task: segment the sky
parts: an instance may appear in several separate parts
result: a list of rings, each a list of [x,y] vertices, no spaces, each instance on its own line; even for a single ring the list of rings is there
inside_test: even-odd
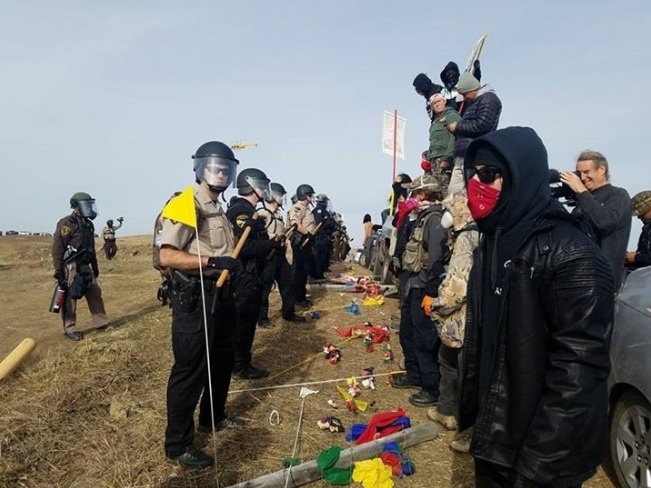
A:
[[[97,201],[99,231],[107,219],[126,218],[118,236],[151,234],[154,218],[170,195],[193,182],[191,154],[205,141],[218,140],[230,144],[244,140],[259,144],[236,152],[241,169],[255,166],[293,193],[298,185],[306,182],[328,197],[360,247],[363,215],[368,212],[377,223],[390,191],[393,158],[381,152],[382,111],[395,110],[406,119],[405,161],[398,161],[398,172],[420,175],[420,154],[428,145],[428,122],[424,99],[413,91],[412,79],[423,71],[436,83],[443,66],[452,59],[462,67],[480,34],[490,31],[482,56],[482,82],[492,85],[504,105],[499,126],[524,125],[535,128],[547,146],[551,168],[573,170],[577,154],[588,147],[603,152],[610,162],[611,182],[633,194],[651,187],[645,143],[651,106],[647,92],[651,75],[648,30],[651,20],[650,1],[555,0],[456,2],[366,0],[186,1],[116,1],[108,2],[4,0],[0,17],[0,114],[0,167],[2,171],[0,229],[52,233],[58,220],[69,213],[69,197],[78,190],[90,193]],[[629,248],[635,246],[641,225],[635,220]],[[237,191],[229,188],[227,199]]]

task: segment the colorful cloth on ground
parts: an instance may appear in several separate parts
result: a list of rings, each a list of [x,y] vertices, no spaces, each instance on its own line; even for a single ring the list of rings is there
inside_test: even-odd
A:
[[[344,330],[336,329],[336,332],[342,337],[363,337],[370,333],[373,337],[373,343],[379,344],[386,340],[389,340],[390,333],[389,330],[384,327],[376,326],[354,326]]]
[[[372,418],[363,434],[354,442],[359,445],[383,437],[410,427],[410,420],[406,415],[405,411],[399,408],[395,411],[377,413]]]
[[[333,446],[320,452],[316,460],[316,463],[320,470],[323,479],[331,485],[347,485],[351,484],[351,479],[353,468],[352,466],[348,468],[336,468],[335,465],[339,459],[342,448],[339,446]]]
[[[390,467],[385,465],[379,457],[374,459],[361,461],[354,463],[354,467],[352,475],[352,480],[355,482],[362,483],[363,488],[391,488],[395,485],[390,475],[392,471]]]

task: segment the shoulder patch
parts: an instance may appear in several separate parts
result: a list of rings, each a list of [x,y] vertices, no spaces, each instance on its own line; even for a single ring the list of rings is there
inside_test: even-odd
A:
[[[245,214],[241,214],[236,217],[235,221],[236,225],[240,228],[244,228],[249,220],[249,216]]]
[[[60,232],[61,236],[65,237],[66,236],[71,232],[71,228],[66,225],[63,225],[60,230]]]

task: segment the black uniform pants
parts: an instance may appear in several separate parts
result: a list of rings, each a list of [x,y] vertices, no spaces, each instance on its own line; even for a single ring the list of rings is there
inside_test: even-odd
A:
[[[573,484],[541,485],[532,481],[522,479],[521,477],[516,480],[515,473],[511,469],[479,459],[475,459],[475,487],[478,488],[564,488],[581,488],[582,484]]]
[[[323,238],[319,239],[318,236],[314,246],[314,259],[312,276],[316,279],[323,279],[327,266],[328,266],[329,256],[328,250],[331,244],[327,238]]]
[[[250,365],[252,357],[252,350],[262,299],[263,290],[262,285],[255,269],[247,270],[248,266],[245,266],[245,270],[238,275],[236,299],[237,307],[237,321],[235,339],[235,371],[240,370]]]
[[[234,335],[236,320],[236,308],[234,300],[230,298],[218,303],[214,314],[210,313],[215,286],[206,282],[206,300],[207,326],[204,330],[203,310],[200,298],[194,312],[185,312],[181,310],[177,298],[172,295],[172,344],[174,360],[167,386],[167,428],[165,434],[165,449],[167,454],[175,455],[194,442],[194,424],[193,417],[197,404],[200,399],[199,416],[199,424],[211,427],[213,418],[216,424],[225,417],[225,407],[234,361]],[[210,368],[210,386],[212,386],[214,410],[210,409],[210,401],[208,368]],[[210,365],[207,360],[206,337],[205,329],[208,335],[207,345],[210,356]]]
[[[405,361],[405,366],[408,378],[420,384],[423,389],[435,397],[439,398],[440,375],[438,357],[439,348],[441,343],[435,326],[431,319],[427,317],[421,307],[421,302],[425,292],[422,288],[411,289],[408,297],[403,300],[401,307],[401,316],[399,337]]]
[[[263,271],[262,278],[262,297],[260,311],[258,320],[268,319],[269,296],[275,281],[278,285],[282,303],[281,314],[283,318],[288,319],[294,316],[295,310],[295,299],[294,266],[289,264],[284,255],[274,255],[267,263]]]
[[[309,266],[309,255],[311,255],[311,248],[309,245],[302,247],[299,245],[293,245],[293,249],[295,268],[295,276],[294,280],[295,286],[295,302],[301,302],[306,300],[306,288]]]
[[[117,249],[116,240],[112,239],[114,240],[106,240],[103,247],[105,254],[107,260],[111,260],[116,254],[117,253]]]

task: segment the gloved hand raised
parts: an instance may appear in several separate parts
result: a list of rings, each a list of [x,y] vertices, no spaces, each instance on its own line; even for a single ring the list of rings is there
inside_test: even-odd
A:
[[[216,256],[214,257],[209,257],[207,265],[209,268],[216,269],[223,269],[227,270],[231,272],[235,270],[237,266],[237,259],[233,258],[229,256]]]
[[[430,295],[425,295],[422,300],[421,304],[421,308],[422,308],[426,316],[431,317],[432,311],[432,307],[433,297],[429,296]]]

